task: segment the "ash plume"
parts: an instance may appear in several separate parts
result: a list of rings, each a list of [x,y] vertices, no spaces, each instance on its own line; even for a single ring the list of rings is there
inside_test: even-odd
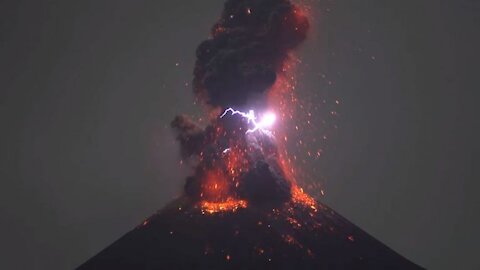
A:
[[[220,18],[211,29],[211,38],[202,42],[197,49],[197,58],[194,70],[193,91],[197,99],[211,109],[225,109],[231,107],[252,109],[265,101],[266,93],[276,81],[277,75],[281,70],[291,50],[295,48],[305,39],[309,24],[307,17],[293,4],[287,0],[227,0]],[[239,116],[231,115],[213,120],[206,128],[201,128],[186,116],[179,116],[170,124],[177,133],[177,138],[180,143],[182,158],[195,163],[194,175],[188,178],[185,187],[185,194],[193,200],[221,201],[231,198],[246,200],[250,203],[256,204],[284,202],[290,199],[292,184],[286,177],[281,167],[275,139],[271,133],[259,130],[249,134],[244,133],[248,128],[248,123]],[[255,105],[250,101],[255,99]]]
[[[221,17],[211,30],[211,38],[201,43],[197,50],[197,59],[194,72],[194,91],[196,95],[210,105],[223,107],[244,106],[250,97],[262,94],[272,86],[276,79],[276,75],[291,50],[298,46],[305,39],[309,25],[308,20],[297,7],[287,0],[228,0],[225,4],[224,10]]]

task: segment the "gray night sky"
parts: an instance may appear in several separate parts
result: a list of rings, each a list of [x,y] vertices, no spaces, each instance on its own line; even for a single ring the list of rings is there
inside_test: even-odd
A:
[[[223,0],[189,1],[89,1],[2,0],[0,4],[0,184],[0,269],[72,269],[124,234],[180,193],[187,172],[179,169],[177,147],[167,126],[177,113],[195,113],[190,85],[196,46],[207,37],[209,29],[221,11]],[[480,211],[478,162],[479,112],[475,107],[480,86],[478,81],[480,4],[474,0],[406,1],[325,1],[312,2],[315,16],[312,35],[298,54],[304,61],[298,92],[306,97],[319,90],[341,101],[336,122],[339,127],[324,158],[319,161],[319,178],[326,179],[326,195],[322,200],[357,225],[412,261],[430,269],[480,269],[478,254]]]

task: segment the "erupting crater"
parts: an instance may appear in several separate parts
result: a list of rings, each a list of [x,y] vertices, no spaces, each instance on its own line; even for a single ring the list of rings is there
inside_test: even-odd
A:
[[[289,117],[287,103],[282,97],[294,88],[289,86],[285,78],[293,78],[289,73],[291,52],[305,40],[309,25],[305,10],[288,0],[227,0],[222,15],[212,29],[211,37],[198,46],[193,84],[196,97],[213,117],[207,125],[202,126],[186,116],[177,116],[171,123],[180,145],[182,160],[193,168],[192,174],[186,180],[183,195],[81,266],[80,270],[99,269],[210,269],[421,269],[385,246],[309,195],[297,184],[290,160],[283,150],[288,137],[278,129]]]

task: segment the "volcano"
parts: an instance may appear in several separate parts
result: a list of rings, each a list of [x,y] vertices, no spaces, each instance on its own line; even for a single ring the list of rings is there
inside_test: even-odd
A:
[[[194,97],[208,110],[208,124],[180,114],[171,123],[179,142],[181,158],[194,171],[186,180],[182,197],[174,201],[78,268],[82,270],[97,269],[150,269],[391,269],[421,269],[367,234],[326,206],[306,194],[296,181],[295,170],[285,144],[288,140],[288,132],[282,131],[288,124],[296,121],[293,110],[297,100],[294,96],[295,77],[292,73],[293,50],[305,40],[309,28],[308,11],[288,0],[226,0],[222,14],[212,29],[210,38],[202,42],[197,48],[193,84]],[[307,146],[302,135],[298,145]],[[310,157],[312,149],[308,148],[306,154]],[[311,116],[311,111],[303,114]],[[295,125],[297,131],[303,131]]]
[[[299,192],[292,200],[277,207],[266,205],[255,207],[246,207],[240,204],[226,211],[219,208],[206,208],[194,203],[187,198],[181,198],[174,201],[79,267],[78,270],[105,269],[151,269],[333,269],[423,269],[398,254],[354,225],[327,206],[318,202],[307,200]]]

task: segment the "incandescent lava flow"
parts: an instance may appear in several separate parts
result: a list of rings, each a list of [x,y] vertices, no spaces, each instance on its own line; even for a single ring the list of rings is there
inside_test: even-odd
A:
[[[309,25],[305,10],[287,0],[227,0],[222,15],[211,31],[211,37],[198,46],[193,85],[195,97],[208,109],[210,122],[204,128],[186,116],[177,116],[171,125],[176,132],[181,148],[182,159],[193,167],[193,174],[187,178],[183,196],[176,200],[81,266],[78,269],[422,269],[388,248],[307,194],[297,184],[284,154],[282,145],[275,138],[282,133],[275,128],[286,120],[285,91],[291,91],[286,80],[291,77],[291,54],[306,38]]]

